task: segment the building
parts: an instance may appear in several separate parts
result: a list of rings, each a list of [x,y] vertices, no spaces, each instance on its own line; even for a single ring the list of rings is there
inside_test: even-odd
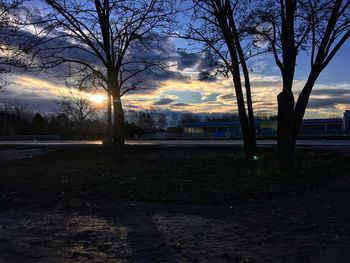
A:
[[[326,119],[309,119],[303,120],[300,130],[301,133],[315,132],[342,131],[343,129],[343,119],[339,118],[330,118]]]
[[[226,121],[224,122],[200,122],[187,124],[183,126],[183,133],[186,138],[192,138],[203,139],[210,138],[227,139],[241,136],[240,121]],[[325,135],[330,136],[335,136],[350,135],[350,110],[347,110],[344,114],[344,118],[305,119],[302,123],[299,134],[301,136],[321,136]],[[275,137],[277,132],[277,120],[258,120],[255,122],[257,135],[259,137]]]
[[[228,122],[204,122],[192,123],[185,125],[184,124],[183,130],[184,134],[188,137],[201,138],[227,138],[231,137],[238,136],[241,134],[240,126],[240,122],[238,121],[232,121]]]

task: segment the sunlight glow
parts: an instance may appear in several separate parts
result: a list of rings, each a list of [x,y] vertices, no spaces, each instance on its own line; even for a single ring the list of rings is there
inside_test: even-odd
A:
[[[93,94],[89,95],[89,100],[94,103],[99,104],[105,103],[105,102],[107,99],[105,95],[99,94]]]

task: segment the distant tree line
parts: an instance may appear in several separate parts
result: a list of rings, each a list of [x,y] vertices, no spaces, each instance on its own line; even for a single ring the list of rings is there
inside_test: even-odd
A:
[[[97,138],[101,138],[105,132],[106,127],[103,121],[95,119],[87,119],[82,122],[78,122],[69,118],[66,114],[62,113],[43,115],[37,112],[36,113],[27,109],[25,105],[16,104],[14,105],[5,105],[0,111],[0,136],[23,135],[59,135],[65,139],[78,139]]]
[[[8,103],[3,105],[0,109],[0,136],[23,135],[59,135],[64,139],[87,139],[104,138],[108,136],[108,128],[107,119],[105,115],[89,106],[87,101],[75,98],[74,101],[62,99],[56,102],[58,106],[56,113],[44,114],[30,110],[26,105],[18,103]],[[236,114],[227,113],[223,114],[219,113],[203,113],[181,112],[158,112],[154,110],[137,111],[131,110],[127,110],[125,116],[124,133],[126,138],[135,138],[143,134],[148,133],[165,132],[172,128],[180,128],[186,124],[204,121],[210,122],[231,121],[235,121],[240,120]],[[265,115],[260,117],[258,115],[256,119],[273,119],[277,117]]]

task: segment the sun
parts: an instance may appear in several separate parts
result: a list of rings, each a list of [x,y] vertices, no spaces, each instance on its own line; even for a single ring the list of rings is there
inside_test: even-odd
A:
[[[106,97],[105,95],[97,94],[92,94],[89,96],[89,100],[92,102],[97,104],[101,104],[105,102],[106,101]]]

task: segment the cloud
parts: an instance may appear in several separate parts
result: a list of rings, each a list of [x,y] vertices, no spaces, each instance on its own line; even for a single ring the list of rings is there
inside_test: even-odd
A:
[[[191,68],[195,66],[199,63],[202,58],[202,54],[200,53],[189,53],[180,50],[179,52],[178,50],[177,68],[179,70],[183,70],[189,68]]]
[[[129,94],[123,97],[123,104],[126,109],[146,110],[148,109],[181,111],[188,110],[192,112],[202,113],[207,112],[226,112],[233,113],[237,112],[237,108],[234,90],[231,79],[220,77],[216,82],[208,83],[197,80],[196,76],[188,77],[184,80],[178,79],[170,79],[160,82],[157,88],[142,91],[138,93]],[[60,96],[67,89],[58,82],[52,81],[39,75],[36,78],[29,75],[25,76],[21,75],[14,78],[18,86],[8,87],[0,91],[0,102],[15,100],[26,104],[30,107],[36,110],[44,110],[46,104],[47,111],[52,110],[52,102]],[[307,117],[326,117],[335,114],[342,114],[342,109],[349,108],[349,89],[350,85],[346,84],[335,86],[317,85],[312,94],[307,112]],[[252,75],[252,89],[255,114],[268,114],[275,115],[277,110],[277,104],[276,97],[280,90],[280,79],[276,76],[270,76]],[[296,95],[303,85],[305,81],[300,80],[295,82]]]
[[[217,76],[213,75],[213,73],[208,71],[200,71],[198,74],[198,80],[209,82],[213,82],[217,81]]]
[[[259,80],[254,79],[251,81],[251,85],[254,89],[254,87],[265,88],[271,88],[282,87],[282,81],[281,81],[277,79],[267,80],[257,79]]]
[[[123,97],[123,103],[126,109],[138,109],[142,110],[149,109],[182,111],[187,109],[193,112],[237,112],[237,107],[232,78],[225,78],[221,76],[215,76],[215,70],[218,64],[217,58],[208,52],[191,53],[178,49],[170,39],[165,38],[157,42],[151,40],[146,44],[151,48],[147,49],[138,43],[134,43],[131,47],[128,54],[128,60],[140,60],[144,58],[148,60],[172,64],[168,72],[155,68],[150,72],[145,72],[138,76],[143,79],[141,88]],[[63,81],[53,77],[65,74],[68,68],[63,65],[47,71],[50,75],[29,73],[25,75],[14,75],[12,80],[17,83],[0,94],[0,101],[17,100],[25,103],[34,108],[49,109],[52,102],[61,94],[65,92],[66,88]],[[282,83],[280,75],[273,62],[268,59],[260,58],[252,61],[251,83],[255,112],[260,113],[275,114],[277,109],[276,95],[281,91]],[[333,87],[328,85],[316,85],[311,95],[308,111],[310,113],[321,112],[326,115],[327,111],[338,112],[349,107],[350,95],[350,83]],[[97,67],[101,66],[98,61],[89,54],[78,49],[73,48],[63,51],[65,56],[73,58],[77,57],[92,64]],[[295,95],[298,95],[305,82],[302,78],[294,82]],[[49,44],[53,47],[63,47],[70,43],[62,39],[53,41]],[[143,64],[134,63],[125,68],[131,72],[141,68]],[[23,33],[23,38],[31,36],[31,30],[27,35]]]
[[[171,104],[172,107],[187,107],[192,105],[185,103],[177,103],[175,104]]]
[[[235,98],[234,94],[227,94],[219,96],[220,99],[223,100],[231,100]]]
[[[222,94],[218,93],[203,93],[201,99],[203,99],[201,100],[205,102],[212,101],[217,101],[217,97]]]
[[[349,96],[350,94],[350,85],[343,85],[339,87],[327,88],[317,88],[317,87],[313,89],[312,94],[314,96],[323,96],[336,97]]]
[[[174,102],[174,100],[170,98],[163,98],[159,100],[154,102],[153,105],[158,106],[172,104],[170,103]]]
[[[350,106],[350,97],[343,97],[335,99],[333,98],[313,98],[309,100],[308,107],[309,109],[328,108],[332,108],[339,104],[347,104],[349,108]]]

